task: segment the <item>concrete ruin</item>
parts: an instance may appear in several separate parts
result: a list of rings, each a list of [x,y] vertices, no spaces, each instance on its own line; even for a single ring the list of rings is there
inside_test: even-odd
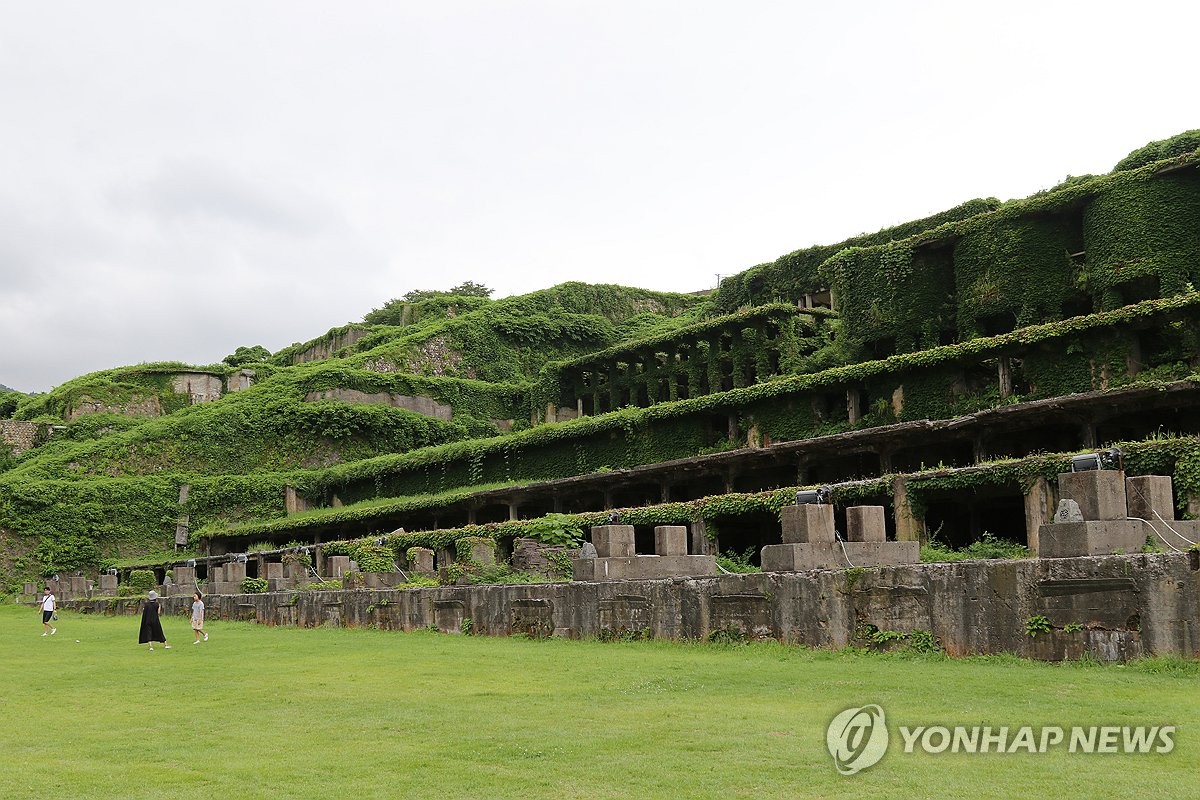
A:
[[[1097,469],[1058,475],[1060,503],[1052,523],[1040,526],[1038,536],[1041,558],[1063,558],[1139,552],[1148,544],[1175,551],[1186,550],[1200,540],[1200,520],[1176,520],[1171,478],[1167,476],[1148,476],[1126,477],[1123,471],[1112,469]]]
[[[1181,553],[902,565],[847,571],[816,570],[804,573],[764,573],[696,578],[338,591],[296,591],[206,597],[209,618],[249,620],[268,625],[373,627],[401,631],[435,628],[446,633],[460,633],[469,618],[471,632],[487,635],[527,634],[568,637],[624,637],[703,640],[708,638],[767,639],[814,647],[835,648],[867,643],[871,631],[928,632],[951,655],[1006,653],[1052,661],[1089,655],[1107,662],[1150,655],[1200,655],[1200,552]],[[141,598],[79,600],[69,605],[83,613],[136,614]],[[182,595],[163,599],[165,614],[182,614],[189,600]],[[1045,631],[1029,627],[1030,619],[1045,617]]]
[[[833,506],[825,502],[785,506],[782,511],[782,544],[764,546],[760,552],[763,572],[799,572],[817,569],[832,569],[917,563],[920,559],[920,544],[915,541],[886,541],[885,510],[883,506],[856,506],[846,508],[847,534],[843,542],[835,530]]]
[[[582,557],[574,561],[574,581],[609,581],[711,576],[717,574],[716,559],[710,555],[688,555],[688,530],[686,526],[659,526],[655,528],[655,555],[636,555],[634,525],[611,524],[591,527],[591,541],[596,553],[595,557]]]

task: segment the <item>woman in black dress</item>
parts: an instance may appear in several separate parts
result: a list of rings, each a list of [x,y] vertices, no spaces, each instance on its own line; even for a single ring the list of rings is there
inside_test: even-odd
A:
[[[154,651],[154,642],[160,642],[164,645],[164,649],[170,649],[161,625],[159,614],[158,594],[154,591],[149,591],[148,599],[143,606],[139,638],[139,644],[149,643],[149,650]]]

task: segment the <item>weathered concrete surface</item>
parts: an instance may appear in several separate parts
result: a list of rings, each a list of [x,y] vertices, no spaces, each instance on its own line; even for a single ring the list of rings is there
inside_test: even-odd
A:
[[[1124,473],[1118,470],[1090,470],[1081,472],[1058,474],[1059,497],[1076,501],[1086,521],[1122,520],[1126,517],[1127,507],[1126,487]]]
[[[920,555],[920,544],[916,542],[850,541],[841,543],[836,542],[822,542],[763,546],[760,557],[762,569],[766,572],[798,572],[819,569],[843,569],[849,567],[885,566],[918,563]]]
[[[212,619],[249,619],[271,625],[340,625],[412,630],[434,626],[446,632],[459,632],[467,618],[475,634],[506,635],[516,632],[572,637],[598,637],[625,632],[671,639],[704,639],[716,631],[733,631],[749,638],[770,638],[806,646],[839,648],[859,640],[863,630],[928,631],[953,655],[1007,652],[1050,661],[1090,654],[1108,661],[1148,654],[1200,656],[1200,557],[1189,554],[1140,554],[1051,560],[981,561],[897,566],[863,570],[735,575],[695,579],[557,583],[526,585],[442,587],[420,589],[301,592],[205,597]],[[90,613],[135,614],[140,608],[140,598],[74,601],[69,606]],[[163,598],[165,614],[178,615],[181,631],[189,608],[186,596]],[[1046,616],[1052,630],[1031,637],[1026,630],[1030,617]]]
[[[454,410],[449,404],[440,403],[428,397],[420,396],[413,396],[382,392],[376,393],[365,393],[357,390],[342,388],[336,388],[306,393],[305,398],[306,403],[321,400],[335,400],[355,404],[366,404],[387,405],[443,420],[451,420]]]
[[[1042,526],[1039,532],[1039,555],[1043,558],[1056,558],[1103,555],[1117,553],[1131,553],[1140,551],[1151,531],[1143,522],[1136,520],[1111,520],[1062,523],[1054,523]]]

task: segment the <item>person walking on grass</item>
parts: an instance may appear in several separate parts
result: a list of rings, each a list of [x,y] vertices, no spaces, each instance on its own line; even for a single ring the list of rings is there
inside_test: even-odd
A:
[[[139,637],[139,644],[149,644],[149,650],[154,651],[154,642],[161,642],[166,650],[171,648],[168,644],[160,622],[158,596],[155,591],[150,591],[147,600],[143,606]]]
[[[41,602],[42,616],[44,631],[42,636],[55,635],[58,630],[51,623],[53,619],[56,619],[56,599],[49,586],[44,586],[44,594]]]
[[[203,628],[204,624],[205,606],[203,602],[201,593],[197,591],[193,593],[192,613],[191,622],[194,635],[194,640],[193,644],[197,644],[203,641],[208,641],[208,635]]]

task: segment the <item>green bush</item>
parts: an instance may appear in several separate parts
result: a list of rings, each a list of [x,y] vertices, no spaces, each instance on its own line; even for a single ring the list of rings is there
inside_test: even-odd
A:
[[[268,581],[264,578],[257,578],[247,577],[242,580],[240,586],[242,593],[251,594],[266,593],[268,586]]]

